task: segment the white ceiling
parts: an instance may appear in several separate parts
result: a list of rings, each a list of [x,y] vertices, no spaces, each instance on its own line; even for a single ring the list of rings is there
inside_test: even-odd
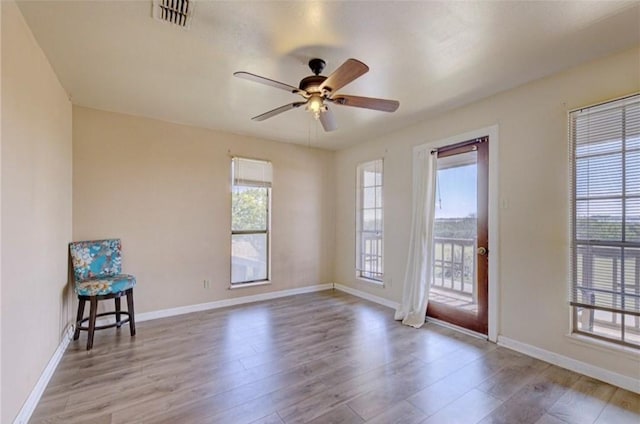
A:
[[[233,1],[197,2],[189,31],[152,19],[150,1],[24,1],[18,5],[74,104],[276,140],[333,149],[342,148],[408,125],[456,107],[564,69],[640,44],[640,3],[599,1],[525,2],[411,2]],[[293,94],[231,76],[234,71],[243,70],[297,86],[300,79],[311,74],[307,61],[317,56],[327,61],[326,76],[348,58],[356,58],[369,65],[371,71],[342,89],[340,93],[400,100],[400,107],[395,114],[333,105],[339,130],[327,134],[303,107],[258,123],[249,118],[301,98]]]

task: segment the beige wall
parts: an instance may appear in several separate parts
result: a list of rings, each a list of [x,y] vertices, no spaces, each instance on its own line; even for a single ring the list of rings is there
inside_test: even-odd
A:
[[[73,107],[73,238],[77,240],[112,237],[122,238],[124,271],[135,275],[139,281],[134,294],[138,313],[331,282],[334,238],[333,152],[246,137],[143,118]],[[229,290],[230,269],[230,164],[231,155],[271,160],[273,164],[272,215],[272,285]],[[211,288],[205,289],[202,282],[211,279]]]
[[[2,423],[10,423],[19,411],[59,344],[69,318],[67,283],[67,244],[71,238],[71,223],[72,111],[68,97],[13,2],[2,2],[2,74],[1,204],[2,288],[1,304],[2,376]]]
[[[567,110],[610,99],[640,90],[640,50],[629,51],[511,90],[400,131],[337,153],[336,158],[336,226],[335,281],[395,301],[400,301],[410,229],[411,187],[411,155],[413,146],[450,137],[473,130],[499,124],[499,199],[507,203],[507,208],[499,210],[499,334],[553,352],[629,376],[640,377],[640,362],[632,357],[571,343],[566,336],[569,332],[569,308],[567,304],[567,286],[569,279],[569,231],[568,224],[569,204],[568,179]],[[355,280],[354,261],[355,167],[357,163],[378,157],[385,158],[385,288]]]

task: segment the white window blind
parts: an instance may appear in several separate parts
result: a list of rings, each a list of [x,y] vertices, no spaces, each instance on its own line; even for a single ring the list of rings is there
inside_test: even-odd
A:
[[[266,161],[234,157],[232,161],[233,171],[233,185],[251,186],[258,187],[271,187],[272,181],[272,167],[271,163]]]
[[[610,326],[617,328],[616,338],[626,342],[625,332],[634,330],[635,325],[624,320],[637,322],[640,315],[640,94],[576,111],[570,113],[570,126],[573,220],[571,304],[577,308],[593,311],[607,311],[611,319]],[[594,316],[591,311],[591,328]]]

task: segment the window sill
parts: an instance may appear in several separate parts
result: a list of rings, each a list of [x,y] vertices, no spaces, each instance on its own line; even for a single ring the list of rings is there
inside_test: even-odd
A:
[[[615,352],[636,361],[640,361],[640,350],[634,348],[621,345],[615,343],[597,339],[587,336],[575,333],[572,333],[565,336],[570,343],[598,350],[603,352],[610,353]]]
[[[364,278],[365,277],[356,277],[356,281],[363,282],[369,284],[370,284],[384,288],[385,286],[384,282],[382,281]]]
[[[272,284],[270,280],[264,280],[266,281],[262,281],[247,283],[242,283],[230,284],[229,289],[232,290],[259,286],[268,285]]]

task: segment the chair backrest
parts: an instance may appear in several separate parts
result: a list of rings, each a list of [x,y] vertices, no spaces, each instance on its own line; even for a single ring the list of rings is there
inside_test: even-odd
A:
[[[100,240],[73,242],[69,244],[75,280],[79,282],[89,279],[103,277],[110,277],[121,273],[121,243],[120,239],[109,239],[105,240]]]

